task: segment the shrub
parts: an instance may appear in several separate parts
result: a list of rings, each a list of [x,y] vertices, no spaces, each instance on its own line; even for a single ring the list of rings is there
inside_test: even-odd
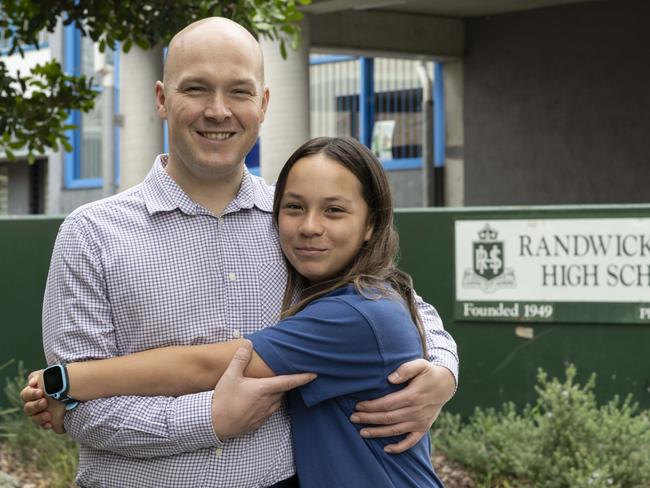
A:
[[[570,365],[566,371],[566,380],[549,379],[541,369],[538,374],[536,390],[538,395],[535,405],[524,407],[520,413],[512,403],[507,403],[498,410],[477,408],[467,423],[462,423],[459,415],[443,414],[436,423],[432,432],[434,445],[450,458],[460,463],[475,473],[477,481],[485,486],[497,486],[553,488],[611,488],[650,487],[650,415],[648,411],[641,412],[629,397],[623,401],[616,397],[605,405],[599,407],[594,396],[595,374],[583,387],[575,382],[576,368]]]

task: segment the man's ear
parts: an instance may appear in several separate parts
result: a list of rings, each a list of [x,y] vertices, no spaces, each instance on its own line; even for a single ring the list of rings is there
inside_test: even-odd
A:
[[[158,114],[161,119],[166,119],[167,117],[166,96],[165,98],[164,86],[163,82],[157,80],[155,87],[156,106]]]
[[[270,97],[270,92],[268,88],[269,87],[264,87],[262,97],[262,101],[261,105],[262,115],[260,122],[260,123],[264,121],[266,112],[267,111]]]

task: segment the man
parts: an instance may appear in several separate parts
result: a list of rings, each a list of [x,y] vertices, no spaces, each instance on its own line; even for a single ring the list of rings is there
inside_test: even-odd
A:
[[[272,189],[246,171],[243,161],[256,139],[268,105],[269,93],[263,82],[263,61],[259,45],[247,31],[234,22],[217,17],[196,22],[177,34],[170,43],[163,81],[156,84],[156,101],[159,115],[169,123],[169,155],[160,155],[143,183],[121,194],[77,209],[62,224],[54,250],[44,302],[43,344],[49,364],[107,357],[168,345],[210,343],[239,337],[277,321],[287,272],[271,218]],[[310,380],[307,374],[256,380],[243,377],[241,361],[236,359],[213,391],[178,397],[120,397],[87,402],[65,415],[65,430],[81,445],[78,485],[121,487],[244,487],[293,486],[294,470],[287,410],[279,404],[283,392]],[[455,346],[432,308],[422,304],[433,362],[418,361],[402,365],[393,379],[396,383],[413,379],[407,388],[388,397],[360,405],[352,421],[386,425],[361,430],[366,437],[408,434],[403,441],[391,447],[393,453],[405,450],[424,434],[454,390],[457,361]],[[41,423],[51,420],[49,412],[39,413],[46,403],[41,390],[28,386],[23,392],[25,411]]]

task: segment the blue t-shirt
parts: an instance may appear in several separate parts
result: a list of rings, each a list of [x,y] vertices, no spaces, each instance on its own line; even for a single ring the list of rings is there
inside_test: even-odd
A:
[[[398,298],[366,298],[349,285],[313,302],[297,314],[249,336],[257,353],[277,375],[311,371],[319,376],[314,381],[289,393],[289,406],[292,423],[295,457],[301,488],[373,488],[442,487],[431,466],[429,440],[427,435],[414,447],[402,454],[385,454],[383,446],[399,441],[397,437],[365,439],[358,433],[363,425],[351,423],[349,419],[359,401],[377,398],[402,388],[387,382],[387,376],[403,363],[423,356],[419,335],[407,309]]]

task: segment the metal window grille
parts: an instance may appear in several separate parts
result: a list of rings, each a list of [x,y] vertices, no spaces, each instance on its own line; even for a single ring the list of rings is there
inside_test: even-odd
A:
[[[418,73],[418,67],[422,62],[414,59],[374,58],[374,91],[372,95],[374,102],[374,125],[372,131],[372,149],[388,168],[410,165],[421,166],[423,132],[422,81]],[[359,139],[359,108],[363,94],[360,84],[360,62],[358,57],[313,53],[310,57],[310,112],[312,132],[310,136],[351,136]],[[425,62],[429,79],[433,79],[433,62]]]

